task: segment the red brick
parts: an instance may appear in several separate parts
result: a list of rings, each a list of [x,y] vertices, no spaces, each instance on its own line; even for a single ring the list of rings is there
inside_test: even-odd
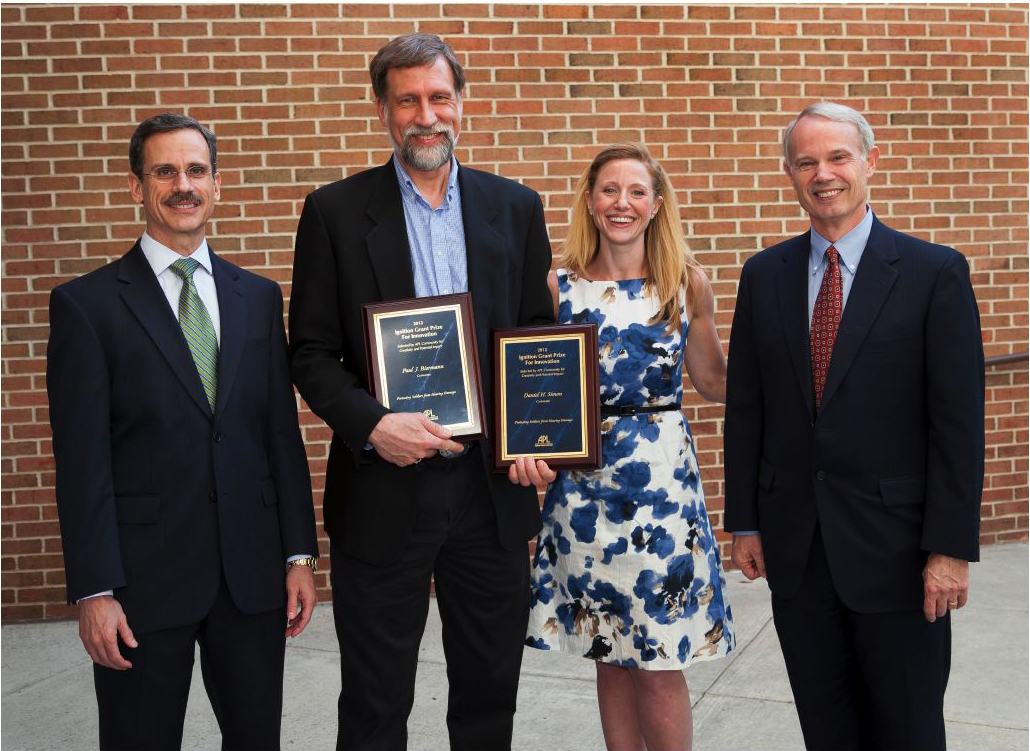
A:
[[[691,246],[710,270],[719,304],[717,322],[725,346],[740,263],[760,248],[807,226],[779,167],[778,134],[792,114],[817,97],[842,99],[863,108],[876,130],[883,152],[871,196],[883,216],[900,229],[958,247],[970,257],[989,355],[1026,350],[1027,312],[1026,10],[1018,7],[481,5],[4,6],[3,19],[3,185],[5,405],[0,440],[4,504],[4,574],[4,617],[67,617],[52,490],[53,476],[43,379],[47,293],[54,285],[117,257],[140,230],[140,213],[127,199],[124,145],[138,120],[162,109],[183,109],[212,125],[222,139],[224,195],[211,228],[226,255],[289,289],[293,234],[303,196],[317,185],[385,161],[390,150],[369,97],[367,62],[386,38],[418,28],[448,36],[469,71],[460,159],[515,177],[542,191],[553,246],[565,236],[572,184],[604,140],[644,138],[669,171],[680,197]],[[989,450],[985,518],[1008,526],[984,531],[984,540],[1026,539],[1026,365],[990,371],[987,415]],[[713,524],[722,522],[721,410],[688,393],[684,395],[695,430]],[[328,428],[306,410],[301,416],[319,505],[324,481]]]

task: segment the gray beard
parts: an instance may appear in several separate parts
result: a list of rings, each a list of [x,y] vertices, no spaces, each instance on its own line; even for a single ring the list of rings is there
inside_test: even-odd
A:
[[[401,148],[400,157],[403,163],[415,170],[428,172],[433,171],[450,162],[453,154],[453,144],[448,138],[448,142],[430,147],[417,147],[408,142]]]
[[[442,132],[445,137],[444,142],[434,146],[417,146],[411,136],[418,135],[417,130],[410,133],[405,133],[403,144],[399,145],[391,138],[395,150],[402,163],[414,170],[428,172],[434,171],[449,163],[453,156],[456,140],[450,131]]]

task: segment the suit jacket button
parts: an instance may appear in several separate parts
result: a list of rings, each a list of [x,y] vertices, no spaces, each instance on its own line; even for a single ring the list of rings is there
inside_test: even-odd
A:
[[[213,442],[215,443],[219,443],[223,441],[224,435],[220,432],[216,432],[213,437]]]
[[[213,491],[209,493],[209,501],[213,503],[217,502],[217,493]]]
[[[825,477],[825,475],[824,471],[820,470],[818,471],[817,471],[815,475],[816,479],[820,482],[824,481]]]

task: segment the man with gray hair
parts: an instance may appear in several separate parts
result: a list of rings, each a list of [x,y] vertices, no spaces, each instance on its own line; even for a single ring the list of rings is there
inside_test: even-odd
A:
[[[451,749],[509,749],[529,603],[527,541],[541,529],[536,493],[494,474],[490,441],[452,441],[450,431],[419,412],[393,412],[369,395],[367,357],[362,328],[362,304],[463,292],[471,292],[487,425],[494,415],[490,330],[554,321],[546,280],[551,257],[540,196],[515,182],[457,164],[453,150],[461,129],[464,73],[450,46],[432,34],[407,34],[388,42],[371,61],[370,74],[378,114],[394,148],[388,163],[321,188],[307,197],[298,228],[290,313],[291,363],[294,380],[306,402],[334,431],[327,467],[324,509],[330,544],[335,623],[341,652],[342,686],[339,702],[338,749],[404,749],[420,643],[430,604],[430,578],[435,584],[449,684],[447,719]]]
[[[984,459],[984,364],[978,312],[965,259],[959,252],[887,228],[867,205],[868,182],[879,160],[872,130],[861,113],[842,105],[824,102],[809,106],[787,126],[783,139],[784,169],[812,223],[810,231],[749,258],[742,270],[730,340],[725,442],[726,496],[725,529],[734,533],[732,559],[748,578],[768,577],[773,615],[808,749],[945,749],[943,701],[950,666],[951,612],[964,606],[968,596],[968,562],[978,560],[979,511]]]

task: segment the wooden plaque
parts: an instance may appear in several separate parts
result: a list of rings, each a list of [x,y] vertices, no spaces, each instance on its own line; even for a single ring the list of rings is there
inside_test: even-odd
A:
[[[496,471],[505,471],[520,456],[531,456],[545,461],[552,467],[575,469],[597,469],[600,465],[600,401],[599,394],[597,328],[595,324],[569,324],[496,330],[493,335],[493,357],[495,410],[494,457]]]
[[[470,294],[460,293],[363,305],[363,320],[370,392],[384,406],[396,412],[421,412],[429,418],[451,429],[455,439],[472,440],[486,437],[485,413],[481,384],[476,336]]]

